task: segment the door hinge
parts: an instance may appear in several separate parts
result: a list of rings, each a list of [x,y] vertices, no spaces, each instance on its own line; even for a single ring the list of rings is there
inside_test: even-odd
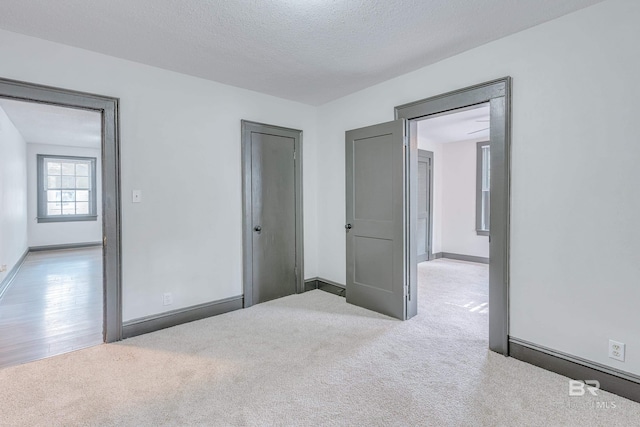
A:
[[[107,243],[107,237],[105,236],[103,236],[103,246],[106,247]]]
[[[294,161],[296,158],[296,152],[294,149],[293,155]]]

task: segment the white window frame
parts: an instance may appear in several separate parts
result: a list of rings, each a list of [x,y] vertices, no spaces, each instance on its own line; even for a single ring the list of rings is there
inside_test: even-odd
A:
[[[38,185],[37,196],[38,214],[37,219],[38,223],[62,222],[85,221],[97,221],[97,209],[96,162],[96,157],[84,157],[37,154],[37,179]],[[62,185],[53,189],[48,186],[48,178],[47,163],[52,160],[64,163],[88,163],[89,167],[89,189],[75,187],[62,189]],[[89,194],[88,198],[89,214],[68,214],[52,215],[48,214],[47,204],[48,202],[47,195],[49,190],[54,191],[81,191],[88,190]],[[60,204],[64,203],[61,196]],[[75,174],[71,176],[77,177]],[[73,203],[77,203],[74,199]]]
[[[477,142],[476,182],[476,231],[477,235],[485,236],[489,236],[490,232],[490,145],[489,141]]]

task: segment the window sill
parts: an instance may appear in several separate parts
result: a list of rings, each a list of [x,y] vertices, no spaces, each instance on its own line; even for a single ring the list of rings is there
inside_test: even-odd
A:
[[[98,215],[68,215],[66,216],[60,216],[38,217],[37,220],[38,223],[46,223],[65,222],[69,222],[92,221],[97,221]]]

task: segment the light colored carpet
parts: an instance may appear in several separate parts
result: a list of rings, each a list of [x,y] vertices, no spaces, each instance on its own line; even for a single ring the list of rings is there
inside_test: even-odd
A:
[[[637,425],[640,419],[640,404],[601,391],[598,397],[569,397],[567,378],[487,351],[487,315],[481,304],[486,302],[487,266],[446,260],[420,264],[420,314],[410,321],[400,322],[347,304],[344,299],[318,290],[108,345],[103,345],[32,363],[0,370],[0,425],[364,425],[545,425]],[[614,402],[616,408],[598,409],[595,402]]]

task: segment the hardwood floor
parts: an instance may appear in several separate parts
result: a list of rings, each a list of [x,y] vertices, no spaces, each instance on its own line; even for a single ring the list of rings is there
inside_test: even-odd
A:
[[[0,368],[35,360],[95,345],[102,343],[103,316],[102,247],[35,252],[29,253],[18,273],[0,301]]]

